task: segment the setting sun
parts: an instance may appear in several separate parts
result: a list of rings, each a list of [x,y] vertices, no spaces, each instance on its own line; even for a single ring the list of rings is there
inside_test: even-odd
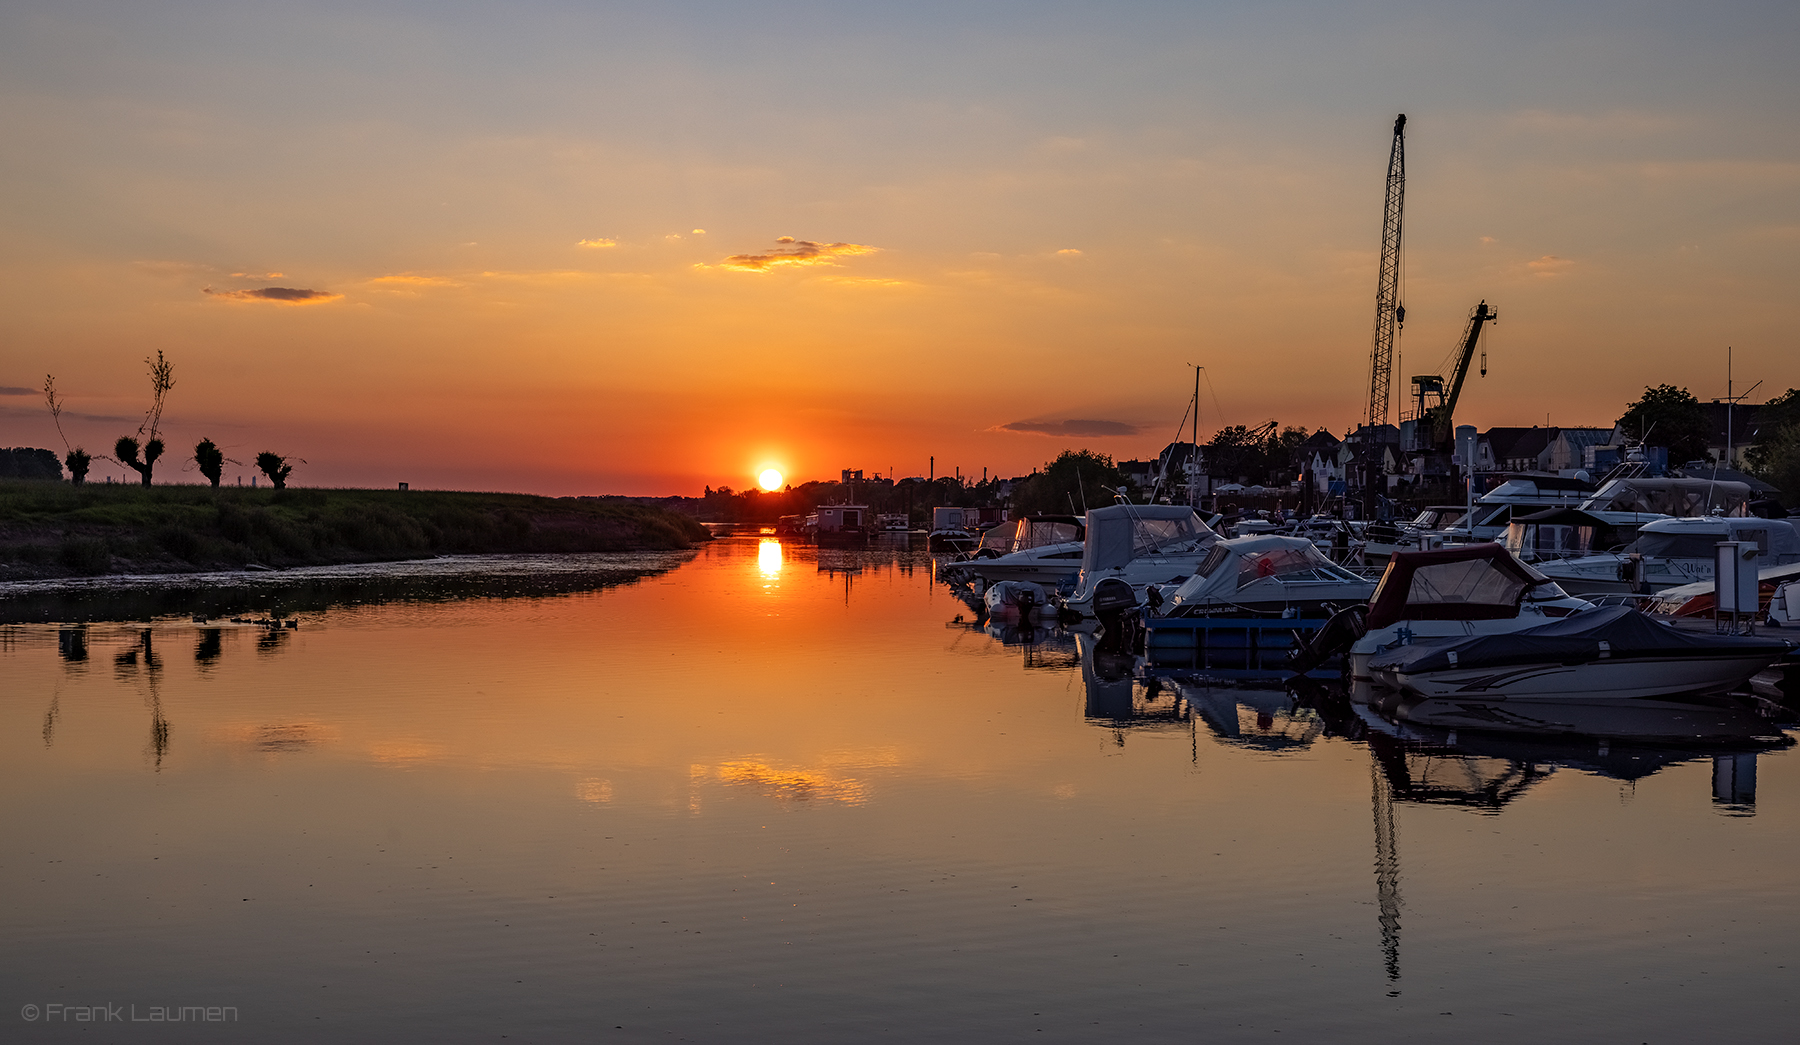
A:
[[[780,471],[770,468],[761,472],[759,476],[759,482],[762,488],[767,491],[774,491],[781,488],[784,477]]]

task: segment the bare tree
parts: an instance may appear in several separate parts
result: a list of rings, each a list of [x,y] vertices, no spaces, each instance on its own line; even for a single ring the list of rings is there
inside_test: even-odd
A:
[[[66,451],[65,464],[71,473],[71,484],[82,485],[91,464],[91,457],[81,446],[71,447],[60,425],[60,415],[63,405],[59,398],[55,388],[53,375],[47,374],[44,389],[47,405]]]

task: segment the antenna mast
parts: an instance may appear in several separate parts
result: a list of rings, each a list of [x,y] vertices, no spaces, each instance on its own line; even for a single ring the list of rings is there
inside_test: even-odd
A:
[[[1404,323],[1404,308],[1398,301],[1399,261],[1401,246],[1404,186],[1404,138],[1405,114],[1399,114],[1395,120],[1386,182],[1383,233],[1371,354],[1371,377],[1367,424],[1371,427],[1370,438],[1374,438],[1373,428],[1388,423],[1395,325]]]

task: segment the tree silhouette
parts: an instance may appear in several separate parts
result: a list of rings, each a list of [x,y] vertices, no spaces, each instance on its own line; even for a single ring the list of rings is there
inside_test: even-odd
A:
[[[283,456],[267,451],[257,454],[256,467],[265,474],[276,489],[285,489],[286,480],[293,470],[293,466],[287,463]]]
[[[1628,438],[1639,438],[1649,445],[1667,446],[1672,464],[1706,458],[1710,426],[1704,408],[1687,389],[1664,384],[1653,388],[1646,387],[1644,396],[1629,405],[1618,423]]]
[[[131,467],[140,473],[142,486],[148,487],[152,485],[152,472],[155,461],[161,456],[164,450],[164,443],[158,438],[152,438],[141,446],[143,458],[139,459],[140,445],[136,437],[124,436],[118,439],[115,445],[115,455],[120,462]]]
[[[71,482],[74,486],[83,484],[91,463],[91,456],[80,446],[71,447],[60,425],[60,416],[62,405],[55,388],[53,375],[47,374],[44,389],[45,399],[60,437],[64,443],[66,452],[65,463],[71,474]]]
[[[152,485],[152,470],[154,463],[163,453],[164,445],[159,436],[160,420],[168,391],[173,388],[172,367],[159,349],[154,363],[147,356],[145,360],[152,381],[153,402],[144,422],[138,430],[138,436],[148,436],[142,445],[143,459],[138,458],[140,446],[138,439],[128,436],[122,437],[115,443],[115,455],[121,463],[128,465],[141,474],[143,487]]]
[[[209,481],[213,488],[218,488],[221,482],[224,459],[223,454],[210,439],[204,439],[195,446],[194,458],[201,472]]]

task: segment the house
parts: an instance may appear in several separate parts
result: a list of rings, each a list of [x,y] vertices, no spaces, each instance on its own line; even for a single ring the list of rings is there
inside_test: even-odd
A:
[[[1520,427],[1496,427],[1477,435],[1476,470],[1486,472],[1524,471],[1541,470],[1540,458],[1560,429],[1533,426],[1528,428]]]
[[[1556,434],[1538,457],[1537,470],[1562,474],[1566,474],[1589,467],[1587,460],[1587,448],[1613,444],[1614,428],[1580,427],[1558,428]]]

